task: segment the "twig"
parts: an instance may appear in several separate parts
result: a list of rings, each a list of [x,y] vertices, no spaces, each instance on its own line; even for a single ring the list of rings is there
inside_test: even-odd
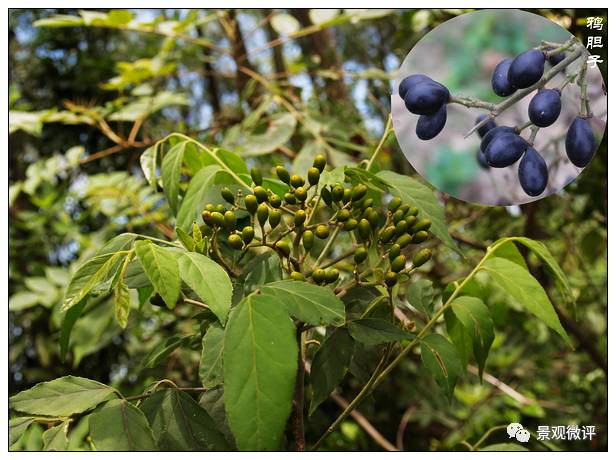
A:
[[[374,152],[371,157],[368,161],[366,168],[367,171],[369,171],[376,157],[382,148],[386,139],[392,130],[392,117],[391,112],[387,119],[384,130],[383,134]]]

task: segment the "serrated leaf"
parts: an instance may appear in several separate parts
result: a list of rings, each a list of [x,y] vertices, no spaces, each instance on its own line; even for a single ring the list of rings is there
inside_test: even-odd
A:
[[[156,174],[157,163],[158,149],[158,143],[148,148],[141,154],[140,159],[140,165],[145,178],[149,185],[155,188],[157,183]]]
[[[406,299],[412,307],[426,314],[430,318],[433,312],[434,294],[432,282],[429,280],[422,279],[413,282],[406,290]]]
[[[397,327],[388,321],[378,318],[363,318],[348,323],[349,332],[354,340],[368,346],[372,346],[402,340],[414,338],[414,335]]]
[[[115,391],[110,387],[101,383],[81,377],[67,376],[50,381],[40,383],[29,389],[12,396],[9,400],[10,407],[19,412],[31,414],[54,416],[68,416],[81,413],[93,408],[102,402],[116,397]]]
[[[181,169],[184,154],[188,141],[182,141],[172,147],[163,155],[161,171],[163,190],[165,196],[174,215],[177,215],[178,205],[178,200]]]
[[[209,388],[219,385],[223,382],[223,361],[224,339],[225,331],[218,323],[213,323],[207,330],[202,339],[202,350],[199,368],[199,377],[204,387]]]
[[[311,367],[310,378],[312,389],[312,397],[309,412],[311,415],[321,403],[326,400],[343,379],[349,367],[354,349],[354,342],[348,331],[344,328],[337,328],[322,342],[314,357]]]
[[[184,253],[178,258],[180,275],[182,279],[199,297],[204,302],[205,302],[223,325],[226,323],[231,304],[232,292],[233,288],[229,277],[225,270],[219,265],[207,257],[203,255],[195,253]]]
[[[299,320],[312,325],[342,325],[345,320],[345,310],[343,302],[337,297],[336,297],[331,289],[306,282],[290,280],[288,279],[275,282],[262,286],[262,293],[271,295],[280,299],[287,308],[290,315]]]
[[[393,194],[400,197],[405,202],[414,205],[419,209],[419,217],[422,218],[426,217],[432,220],[430,231],[447,246],[460,254],[460,250],[449,234],[446,223],[444,209],[436,197],[434,191],[429,188],[420,182],[408,176],[395,173],[391,171],[381,171],[376,175],[391,185],[390,189]]]
[[[129,288],[123,280],[120,280],[116,285],[114,289],[114,295],[113,300],[115,317],[121,328],[125,329],[127,325],[130,311],[130,295]]]
[[[229,427],[224,402],[224,390],[223,386],[217,386],[202,394],[201,398],[199,400],[199,404],[205,409],[215,422],[220,432],[224,435],[232,450],[237,450],[233,436]]]
[[[92,414],[89,419],[90,433],[94,445],[98,451],[157,451],[156,441],[147,419],[141,410],[126,400],[118,400],[108,403],[98,411]]]
[[[251,135],[247,137],[243,143],[244,147],[240,153],[244,156],[250,156],[261,155],[273,152],[279,147],[285,144],[292,136],[295,130],[297,122],[296,118],[291,113],[283,113],[272,116],[270,123],[267,129],[264,133]]]
[[[568,345],[572,346],[571,340],[562,326],[554,308],[543,288],[535,278],[526,270],[517,264],[506,259],[497,257],[487,259],[484,263],[482,267],[490,276],[494,282],[502,288],[514,298],[519,304],[545,323],[549,327],[558,333]]]
[[[188,232],[196,219],[200,214],[205,204],[205,200],[216,174],[220,169],[220,167],[212,165],[203,168],[199,170],[189,183],[188,188],[184,197],[177,215],[176,222],[177,227]]]
[[[174,389],[158,390],[141,404],[141,408],[149,422],[158,444],[158,449],[168,451],[229,451],[229,446],[223,435],[218,430],[216,424],[207,412],[194,400],[188,394]]]
[[[135,251],[147,276],[154,288],[161,296],[170,309],[174,308],[178,300],[180,289],[180,278],[178,264],[176,257],[169,251],[154,244],[148,240],[135,242]]]
[[[71,421],[67,420],[48,429],[42,434],[43,448],[46,451],[65,451],[68,445],[68,430],[70,422]]]
[[[230,427],[240,450],[279,450],[287,419],[290,413],[294,390],[298,356],[298,350],[293,323],[283,303],[277,298],[265,295],[251,295],[245,299],[232,310],[225,332],[223,360],[225,385],[224,400]]]
[[[143,366],[147,368],[153,368],[157,366],[177,348],[187,343],[190,339],[190,337],[183,337],[179,335],[174,335],[161,341],[149,352],[143,360]]]
[[[455,348],[444,336],[437,334],[432,334],[425,337],[421,340],[421,357],[423,363],[437,383],[443,389],[450,402],[452,397],[455,386],[459,377],[462,372],[462,368]]]

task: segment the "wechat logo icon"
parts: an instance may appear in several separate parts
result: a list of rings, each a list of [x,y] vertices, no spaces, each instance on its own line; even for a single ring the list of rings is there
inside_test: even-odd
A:
[[[507,434],[509,435],[509,439],[515,437],[518,441],[524,443],[528,442],[530,438],[530,434],[528,430],[524,429],[524,427],[519,423],[510,423],[507,427]]]

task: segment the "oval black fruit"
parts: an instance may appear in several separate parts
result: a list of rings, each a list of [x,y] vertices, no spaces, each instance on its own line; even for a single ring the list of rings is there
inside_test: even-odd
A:
[[[490,167],[486,160],[484,152],[480,149],[477,149],[476,156],[477,161],[479,165],[482,169],[488,170]]]
[[[488,146],[485,152],[486,160],[490,167],[501,168],[512,165],[521,157],[528,144],[523,138],[515,134],[508,133],[496,137]]]
[[[546,163],[539,153],[533,148],[529,146],[526,151],[518,168],[518,176],[520,184],[526,194],[534,197],[539,195],[545,190],[548,180],[548,169]]]
[[[437,136],[441,132],[445,125],[447,120],[447,112],[446,105],[442,105],[434,115],[421,115],[417,122],[416,129],[416,133],[419,139],[424,140],[429,140]]]
[[[509,67],[508,76],[509,83],[516,89],[520,89],[529,87],[538,82],[541,78],[544,72],[545,56],[542,51],[535,49],[531,49],[516,56]]]
[[[480,149],[485,153],[486,149],[489,144],[494,138],[503,134],[509,133],[516,134],[516,130],[512,127],[504,126],[498,126],[487,132],[482,139],[480,145]]]
[[[565,143],[566,152],[569,159],[576,167],[582,168],[588,165],[594,155],[596,148],[596,141],[588,119],[577,116],[570,126],[567,133]]]
[[[477,132],[480,138],[482,138],[492,129],[497,127],[497,126],[496,122],[492,119],[477,129]],[[475,124],[477,124],[484,120],[484,119],[488,118],[488,115],[485,114],[478,116],[475,121]]]
[[[508,58],[501,61],[495,68],[491,80],[492,88],[495,94],[502,97],[508,96],[514,93],[516,89],[509,81],[509,70],[513,60],[512,58]]]
[[[556,121],[561,111],[561,99],[560,91],[556,89],[543,89],[538,91],[529,103],[528,110],[529,119],[538,127],[545,127],[549,126]]]
[[[565,54],[563,53],[557,53],[549,56],[548,59],[549,63],[553,66],[555,66],[565,59]]]
[[[405,77],[401,82],[399,86],[398,93],[401,98],[404,99],[406,94],[410,88],[422,82],[427,81],[432,81],[428,76],[421,74],[415,74]]]
[[[408,90],[404,99],[406,108],[412,113],[420,115],[430,115],[435,113],[449,100],[450,96],[449,90],[443,85],[433,81],[428,80],[419,83]]]

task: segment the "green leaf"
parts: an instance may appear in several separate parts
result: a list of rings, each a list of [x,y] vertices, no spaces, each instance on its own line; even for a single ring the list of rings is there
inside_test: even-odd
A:
[[[170,355],[177,348],[187,343],[191,337],[183,337],[179,335],[174,335],[159,342],[146,356],[143,360],[143,366],[147,368],[153,368]]]
[[[310,379],[312,387],[312,397],[309,412],[311,415],[321,403],[326,400],[342,380],[346,374],[350,364],[354,349],[354,342],[348,331],[344,328],[337,328],[324,340],[315,355],[311,366]]]
[[[59,341],[60,347],[60,356],[62,361],[64,361],[69,347],[71,333],[74,326],[87,304],[87,299],[82,299],[79,303],[75,305],[67,311],[62,322]]]
[[[301,29],[301,25],[296,18],[287,13],[276,13],[270,20],[271,26],[280,34],[290,36],[297,32]]]
[[[447,331],[449,337],[456,348],[461,362],[461,367],[464,373],[466,374],[468,364],[473,353],[473,343],[472,338],[462,322],[458,318],[451,309],[447,309],[444,313],[444,317]]]
[[[355,341],[371,346],[402,340],[414,338],[412,334],[397,327],[388,321],[377,318],[366,318],[353,321],[348,324],[349,332]]]
[[[119,268],[121,258],[126,255],[127,251],[114,252],[116,253],[98,255],[89,260],[79,268],[73,276],[65,294],[65,301],[60,311],[66,311],[78,303],[97,286],[111,279],[115,274]]]
[[[174,308],[178,300],[180,289],[180,278],[178,264],[176,256],[169,251],[152,243],[150,240],[142,240],[135,243],[135,251],[148,278],[155,289],[161,296],[170,309]]]
[[[90,432],[94,446],[100,451],[157,451],[156,441],[147,419],[141,410],[124,399],[109,402],[99,410],[91,415],[89,420]]]
[[[140,164],[145,178],[149,185],[156,188],[157,181],[156,174],[157,160],[158,148],[159,144],[157,143],[147,149],[141,154],[140,159]]]
[[[412,307],[426,314],[429,319],[431,317],[433,310],[434,294],[432,282],[430,280],[422,279],[413,282],[412,284],[408,286],[406,293],[406,299]]]
[[[558,333],[568,345],[572,346],[571,340],[562,326],[556,312],[543,288],[533,276],[526,270],[517,264],[506,259],[498,258],[490,258],[485,261],[482,267],[490,276],[492,280],[518,301],[517,302],[541,320],[549,327]]]
[[[243,143],[244,147],[241,153],[244,156],[252,156],[265,154],[273,152],[279,147],[284,145],[293,135],[297,122],[295,116],[289,113],[282,113],[273,115],[266,131],[261,134],[254,134],[247,137]]]
[[[484,303],[476,297],[463,296],[453,299],[451,306],[451,311],[462,324],[472,340],[473,352],[478,365],[480,379],[481,379],[487,357],[491,346],[494,340],[494,326],[488,309]]]
[[[208,413],[215,422],[218,429],[225,437],[225,438],[231,447],[231,450],[237,450],[233,436],[229,427],[224,402],[224,389],[222,385],[213,388],[202,394],[199,403]]]
[[[224,437],[218,430],[215,422],[205,410],[187,394],[181,391],[173,389],[168,389],[157,391],[142,403],[141,408],[149,422],[158,444],[159,450],[172,451],[226,451],[230,450],[229,446]]]
[[[40,383],[31,388],[11,397],[9,401],[10,407],[19,412],[30,414],[57,416],[68,416],[84,412],[93,408],[102,402],[116,397],[116,393],[111,387],[95,381],[80,377],[66,376],[54,380]]]
[[[97,251],[96,256],[115,253],[121,251],[126,251],[132,248],[133,244],[137,237],[137,235],[133,233],[123,233],[114,237],[110,240],[102,247]]]
[[[68,432],[70,421],[67,420],[46,430],[42,436],[44,451],[66,451],[68,444]]]
[[[188,232],[192,225],[200,214],[205,204],[205,198],[213,182],[214,178],[220,167],[212,165],[199,170],[189,183],[188,188],[184,197],[177,215],[176,223],[177,227]]]
[[[207,330],[202,339],[202,350],[199,368],[199,377],[204,387],[210,388],[218,385],[223,382],[223,360],[224,338],[225,333],[223,328],[218,324],[214,322]]]
[[[425,337],[421,340],[421,356],[423,364],[446,394],[449,400],[451,400],[455,386],[459,377],[462,372],[462,368],[455,348],[444,336],[437,334],[432,334]]]
[[[500,452],[526,452],[529,450],[520,444],[512,443],[496,443],[498,444],[493,444],[482,447],[479,451]]]
[[[195,248],[195,242],[193,239],[186,231],[179,227],[176,227],[175,230],[178,237],[184,246],[188,251],[193,251]]]
[[[326,287],[318,286],[306,282],[290,280],[282,280],[276,282],[270,283],[262,287],[262,292],[278,298],[287,308],[291,316],[311,325],[340,325],[344,324],[345,318],[345,310],[343,302],[335,296],[332,290]]]
[[[436,197],[434,191],[429,188],[418,181],[408,176],[395,173],[391,171],[381,171],[376,175],[391,185],[390,189],[393,194],[400,197],[403,201],[416,206],[419,210],[419,218],[431,218],[432,224],[430,231],[447,246],[457,252],[461,252],[449,234],[446,223],[444,209]]]
[[[225,386],[224,400],[230,427],[240,450],[278,450],[291,409],[297,368],[298,352],[294,325],[286,310],[285,306],[279,298],[263,295],[253,295],[246,298],[233,309],[225,333],[223,359]]]
[[[130,311],[130,295],[129,288],[123,280],[120,280],[114,288],[114,296],[113,300],[115,317],[121,328],[125,329],[127,325]]]
[[[519,265],[524,269],[528,270],[526,262],[524,258],[516,246],[512,241],[501,241],[501,243],[496,242],[493,246],[496,248],[490,252],[490,257],[498,257],[506,259]]]
[[[224,326],[226,322],[231,305],[232,291],[232,285],[229,277],[225,270],[219,265],[207,257],[197,253],[182,253],[179,258],[179,271],[182,279],[199,297],[202,301],[206,303]]]
[[[26,431],[28,428],[36,419],[35,417],[17,417],[9,420],[9,448],[19,441],[21,437]]]
[[[182,141],[175,145],[167,152],[163,156],[161,171],[163,190],[166,198],[174,215],[177,214],[179,189],[181,169],[184,154],[188,141]]]
[[[37,305],[41,304],[41,299],[39,294],[27,291],[18,291],[9,298],[9,311],[22,311]]]

